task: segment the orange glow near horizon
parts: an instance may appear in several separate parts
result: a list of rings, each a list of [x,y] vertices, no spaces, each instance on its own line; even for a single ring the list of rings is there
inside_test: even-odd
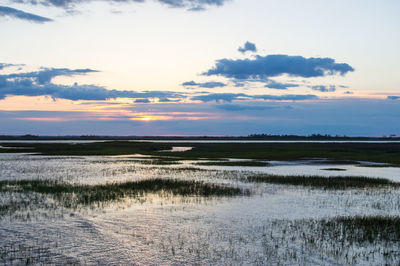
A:
[[[97,120],[98,121],[109,121],[113,120],[118,121],[137,121],[150,122],[155,121],[188,120],[207,120],[225,119],[227,115],[216,110],[213,112],[203,112],[163,111],[162,103],[151,103],[146,105],[133,103],[133,99],[122,98],[112,99],[101,101],[76,101],[61,99],[55,100],[46,96],[29,97],[25,96],[10,96],[0,101],[0,111],[38,111],[44,113],[26,117],[17,117],[12,119],[16,120],[20,120],[44,122],[83,121]],[[230,113],[229,118],[234,118],[238,120],[256,120],[260,118],[256,117],[245,116],[239,113]],[[359,98],[358,95],[353,97],[367,100],[372,98],[377,99],[386,99],[386,95],[369,94],[368,97]],[[319,101],[324,101],[338,99],[333,97],[321,97]],[[202,105],[207,103],[192,102],[193,105]],[[230,104],[245,103],[248,101],[237,101]],[[251,102],[273,102],[271,101],[255,100]],[[181,103],[169,103],[176,104],[178,110]],[[49,115],[43,112],[54,112]],[[271,120],[282,118],[269,118]],[[283,102],[294,102],[292,101],[280,101]],[[301,101],[304,102],[313,102],[311,101]],[[142,111],[147,109],[150,111]]]
[[[32,121],[49,122],[59,122],[68,121],[72,119],[57,117],[44,117],[40,118],[32,117],[29,117],[25,118],[15,118],[15,120],[21,120]]]

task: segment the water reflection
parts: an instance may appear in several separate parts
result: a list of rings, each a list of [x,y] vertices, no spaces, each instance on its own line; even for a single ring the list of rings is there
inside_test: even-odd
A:
[[[182,152],[189,151],[193,149],[193,147],[180,147],[174,146],[170,149],[172,150],[162,150],[159,152]]]
[[[44,156],[24,154],[0,154],[0,180],[56,180],[62,182],[93,185],[114,182],[138,181],[157,178],[202,181],[252,190],[252,196],[219,197],[206,200],[202,197],[184,197],[171,195],[162,198],[158,193],[143,194],[143,201],[125,199],[97,208],[72,209],[59,204],[52,198],[37,192],[23,193],[19,191],[0,192],[0,211],[7,212],[0,218],[0,264],[44,263],[55,264],[65,263],[90,264],[279,264],[398,264],[400,247],[398,242],[342,242],[333,242],[314,233],[326,230],[319,221],[340,216],[371,215],[400,216],[400,191],[396,189],[335,190],[329,191],[260,183],[244,183],[243,177],[256,173],[335,176],[340,175],[355,175],[384,177],[399,181],[399,168],[370,168],[353,165],[294,162],[279,162],[269,161],[266,167],[226,166],[196,166],[197,161],[179,161],[179,164],[162,165],[146,164],[143,160],[156,160],[152,157],[130,156]],[[327,171],[326,168],[341,168],[347,171]]]

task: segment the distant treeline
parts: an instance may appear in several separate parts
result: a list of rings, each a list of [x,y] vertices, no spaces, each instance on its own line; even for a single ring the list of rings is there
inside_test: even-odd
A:
[[[337,135],[333,136],[328,134],[323,135],[321,134],[314,134],[306,136],[292,135],[280,135],[260,134],[252,134],[245,137],[249,139],[272,140],[389,140],[387,139],[394,140],[400,140],[400,138],[393,134],[388,136],[376,137],[354,136],[352,137],[344,135]]]
[[[0,135],[0,140],[367,140],[371,141],[376,140],[400,140],[400,137],[393,134],[388,136],[376,137],[354,136],[352,137],[344,135],[337,135],[333,136],[328,134],[323,135],[321,134],[314,134],[305,136],[295,135],[284,135],[262,134],[253,134],[246,136],[102,136],[92,135],[70,136],[41,136],[28,134],[26,135]]]

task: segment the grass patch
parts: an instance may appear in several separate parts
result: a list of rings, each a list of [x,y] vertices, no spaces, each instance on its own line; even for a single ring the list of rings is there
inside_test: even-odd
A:
[[[321,238],[327,238],[336,239],[339,241],[357,242],[358,243],[368,242],[372,243],[376,241],[398,241],[400,238],[400,217],[384,216],[357,216],[353,217],[338,217],[333,219],[323,220],[319,223]],[[339,235],[341,239],[337,239]]]
[[[400,168],[400,164],[361,164],[357,166],[361,167],[376,168],[383,168],[392,167],[396,167]]]
[[[329,171],[346,171],[346,169],[338,168],[325,168],[320,170]]]
[[[352,265],[399,265],[400,245],[400,217],[396,216],[347,216],[343,217],[338,217],[322,219],[306,219],[290,221],[286,220],[274,220],[263,235],[263,242],[267,256],[275,257],[279,262],[283,256],[275,254],[284,254],[289,250],[289,259],[293,262],[288,264],[304,265],[313,264],[307,258],[318,253],[330,259],[330,262],[325,262],[325,264]]]
[[[51,196],[59,203],[63,206],[71,208],[81,205],[90,205],[100,203],[120,200],[128,197],[133,198],[139,198],[151,193],[155,193],[161,196],[205,197],[234,196],[248,194],[248,192],[237,188],[215,184],[211,184],[198,181],[189,181],[170,179],[150,179],[148,180],[134,181],[96,185],[72,184],[57,181],[45,180],[26,180],[4,181],[0,181],[0,192],[34,192]]]
[[[177,165],[182,163],[178,160],[169,160],[157,159],[155,160],[139,160],[134,162],[140,163],[146,165]]]
[[[343,177],[330,177],[308,176],[285,176],[263,175],[258,175],[254,176],[250,176],[245,179],[249,182],[255,182],[288,185],[301,186],[317,188],[339,190],[352,189],[375,188],[386,188],[388,187],[393,188],[398,188],[400,185],[400,183],[396,183],[391,181],[387,179],[378,178],[358,177],[347,176]]]
[[[254,161],[219,161],[215,162],[204,162],[196,163],[196,165],[207,166],[249,166],[260,167],[264,167],[269,165],[270,164],[266,162]]]
[[[315,164],[320,164],[337,165],[358,165],[361,163],[357,161],[347,160],[321,160],[319,161],[312,162]]]

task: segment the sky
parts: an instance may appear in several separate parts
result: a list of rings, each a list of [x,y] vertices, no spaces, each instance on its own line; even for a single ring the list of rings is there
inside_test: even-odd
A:
[[[0,0],[0,135],[163,135],[190,135],[234,136],[254,134],[295,134],[299,135],[322,134],[357,136],[381,136],[400,135],[400,16],[400,2],[396,0],[345,0],[330,1],[308,0],[33,0]]]

